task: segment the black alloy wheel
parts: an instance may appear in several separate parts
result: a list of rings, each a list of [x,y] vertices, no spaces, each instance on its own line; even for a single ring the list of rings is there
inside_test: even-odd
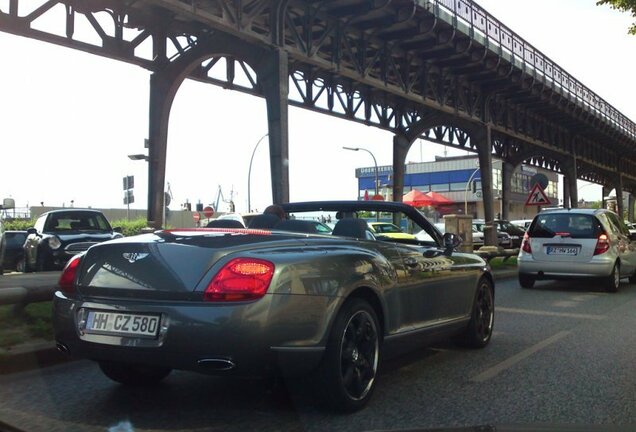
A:
[[[357,411],[366,405],[375,387],[381,352],[381,338],[377,316],[375,312],[368,302],[358,298],[354,298],[346,302],[336,319],[327,346],[317,383],[323,392],[326,401],[335,409],[339,411],[350,412]]]
[[[171,369],[163,367],[144,365],[139,365],[116,362],[99,362],[99,366],[103,373],[112,380],[124,385],[133,386],[145,386],[155,384],[167,377],[171,373]]]
[[[456,340],[460,345],[471,348],[483,348],[490,342],[494,325],[494,315],[495,311],[494,300],[494,291],[492,283],[487,279],[484,278],[480,280],[475,298],[470,322],[464,333]]]

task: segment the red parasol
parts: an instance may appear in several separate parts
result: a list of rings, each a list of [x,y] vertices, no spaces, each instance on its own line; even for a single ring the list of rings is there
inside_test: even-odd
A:
[[[443,195],[433,191],[430,191],[423,195],[425,195],[429,199],[431,203],[428,205],[440,205],[451,204],[455,202],[451,200]]]
[[[409,192],[403,196],[402,202],[409,205],[416,207],[422,207],[427,206],[433,204],[433,200],[428,196],[422,192],[416,189],[414,189]]]

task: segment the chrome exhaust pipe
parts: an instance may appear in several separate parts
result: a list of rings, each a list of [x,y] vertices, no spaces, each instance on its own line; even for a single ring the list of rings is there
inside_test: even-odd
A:
[[[233,369],[236,367],[235,363],[228,359],[220,358],[213,358],[211,359],[201,359],[197,362],[200,367],[213,371],[228,371]]]

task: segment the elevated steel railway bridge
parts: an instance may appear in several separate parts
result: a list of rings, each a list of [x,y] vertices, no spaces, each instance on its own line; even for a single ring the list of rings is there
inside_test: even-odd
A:
[[[393,132],[394,197],[402,197],[406,154],[413,142],[420,138],[478,153],[481,168],[484,206],[487,222],[494,219],[492,156],[503,159],[503,203],[508,202],[512,172],[522,162],[564,174],[564,203],[577,207],[577,178],[615,189],[619,198],[624,190],[636,194],[636,124],[471,0],[7,0],[0,5],[0,30],[131,63],[150,70],[148,219],[157,227],[162,225],[168,125],[171,105],[181,83],[188,78],[266,98],[274,203],[289,200],[288,149],[288,105],[297,106]],[[91,37],[80,37],[75,28],[90,29]],[[630,198],[629,213],[633,219],[634,200]]]

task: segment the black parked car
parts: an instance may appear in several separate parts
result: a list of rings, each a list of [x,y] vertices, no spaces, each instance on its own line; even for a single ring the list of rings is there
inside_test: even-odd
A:
[[[62,269],[69,259],[78,253],[85,251],[92,245],[108,240],[123,237],[119,228],[112,228],[105,216],[100,211],[88,209],[64,209],[47,212],[43,214],[38,218],[34,227],[27,230],[28,235],[24,245],[25,267],[25,272],[55,270]]]
[[[27,231],[15,231],[11,230],[9,231],[5,231],[3,235],[2,246],[2,251],[0,254],[0,275],[3,271],[10,270],[24,271],[24,252],[23,248],[27,235]]]

